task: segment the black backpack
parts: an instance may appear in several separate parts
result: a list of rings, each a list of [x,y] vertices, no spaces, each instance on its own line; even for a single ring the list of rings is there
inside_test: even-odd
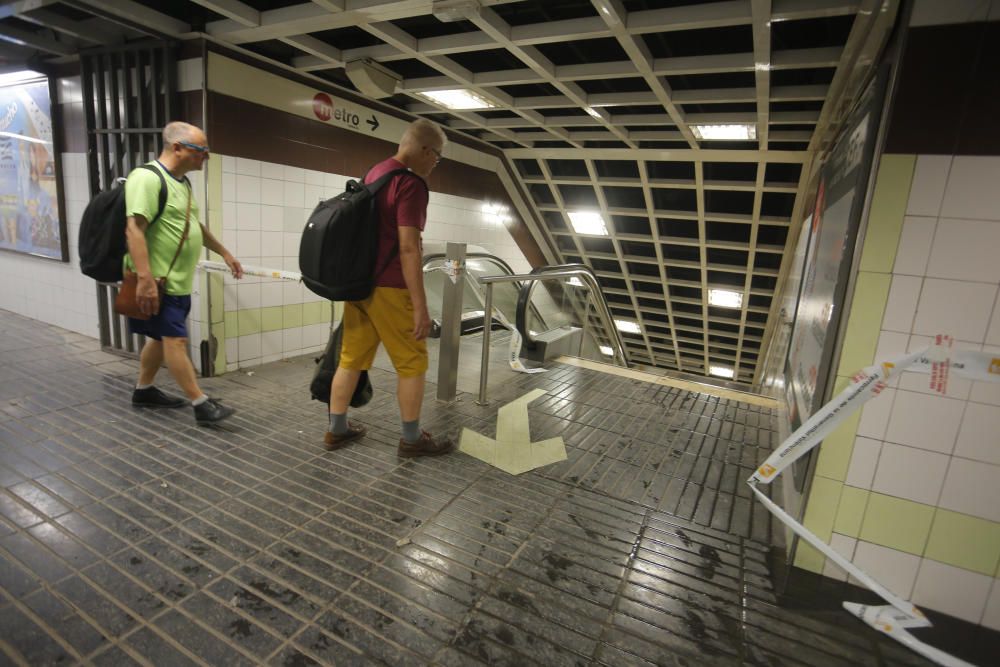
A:
[[[365,299],[372,293],[376,279],[387,267],[398,251],[398,244],[383,266],[376,270],[379,233],[379,222],[376,193],[398,174],[409,174],[418,178],[426,189],[425,181],[408,169],[396,169],[387,173],[371,184],[349,180],[345,192],[334,198],[320,202],[307,221],[300,243],[299,267],[303,282],[314,293],[334,301],[356,301]]]
[[[310,392],[313,399],[329,404],[331,393],[331,383],[336,370],[339,364],[339,358],[342,345],[342,323],[338,323],[336,327],[332,329],[328,343],[323,354],[315,360],[317,366],[310,385]],[[350,407],[359,408],[369,403],[373,396],[373,389],[367,371],[362,371],[354,392],[350,401]]]
[[[123,279],[122,260],[127,251],[126,230],[125,178],[117,178],[111,188],[96,195],[88,204],[81,219],[78,241],[78,249],[82,273],[100,282],[117,282]],[[156,215],[150,223],[155,222],[163,213],[167,199],[167,186],[164,176],[160,170],[150,165],[142,165],[138,168],[146,169],[157,174],[160,180],[159,207]]]

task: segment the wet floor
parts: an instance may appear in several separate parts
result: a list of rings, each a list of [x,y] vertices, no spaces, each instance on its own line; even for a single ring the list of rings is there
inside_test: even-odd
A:
[[[370,429],[365,439],[334,453],[321,449],[325,407],[308,399],[309,360],[281,362],[204,381],[207,391],[239,409],[223,428],[198,428],[189,409],[160,412],[133,410],[128,403],[137,363],[101,352],[96,341],[0,310],[0,664],[311,665],[929,665],[836,609],[778,607],[769,560],[772,524],[742,482],[773,447],[772,414],[762,407],[557,365],[541,375],[505,377],[491,388],[491,405],[481,408],[467,392],[453,405],[438,404],[430,384],[422,427],[455,438],[464,426],[492,437],[497,407],[538,387],[548,392],[529,407],[532,438],[564,437],[568,460],[515,477],[462,454],[429,460],[397,458],[398,418],[391,373],[374,369],[375,400],[351,415]]]

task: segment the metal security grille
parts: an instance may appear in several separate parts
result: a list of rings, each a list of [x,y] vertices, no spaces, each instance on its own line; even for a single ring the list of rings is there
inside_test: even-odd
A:
[[[81,74],[88,143],[87,160],[88,178],[91,197],[111,186],[117,178],[125,178],[133,168],[156,157],[162,149],[161,127],[176,113],[176,65],[173,45],[162,40],[112,48],[95,49],[81,53]],[[111,307],[117,292],[117,285],[98,283],[97,288],[98,311],[101,346],[104,350],[136,357],[143,345],[142,337],[129,334],[124,318],[115,314]]]

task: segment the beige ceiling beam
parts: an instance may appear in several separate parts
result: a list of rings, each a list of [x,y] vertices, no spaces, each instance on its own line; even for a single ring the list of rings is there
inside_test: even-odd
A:
[[[41,26],[49,28],[80,40],[94,44],[107,45],[123,41],[125,34],[110,29],[107,22],[97,18],[85,20],[69,19],[47,9],[36,9],[15,14],[16,18]]]
[[[76,0],[75,4],[84,6],[98,10],[109,20],[121,19],[130,24],[142,27],[155,34],[161,34],[176,36],[191,32],[191,28],[189,24],[138,3],[131,0]]]
[[[42,34],[19,28],[5,25],[0,33],[0,40],[16,45],[60,56],[69,56],[76,52],[76,47],[53,39]]]
[[[201,6],[225,17],[244,27],[255,27],[260,25],[261,21],[261,12],[246,4],[238,0],[191,0],[196,4]]]

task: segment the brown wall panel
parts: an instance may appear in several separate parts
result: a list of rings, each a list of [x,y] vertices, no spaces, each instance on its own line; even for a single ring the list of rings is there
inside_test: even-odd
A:
[[[911,154],[978,155],[1000,155],[1000,125],[996,120],[1000,109],[1000,22],[919,27],[909,30],[887,135],[886,152]]]
[[[219,153],[338,174],[359,176],[373,165],[393,155],[398,147],[393,143],[214,92],[210,92],[208,98],[208,138],[213,150]],[[498,176],[493,172],[445,159],[432,173],[428,181],[429,188],[435,192],[507,205],[515,219],[506,227],[531,266],[545,265],[544,256],[524,222],[516,217],[515,210]]]

